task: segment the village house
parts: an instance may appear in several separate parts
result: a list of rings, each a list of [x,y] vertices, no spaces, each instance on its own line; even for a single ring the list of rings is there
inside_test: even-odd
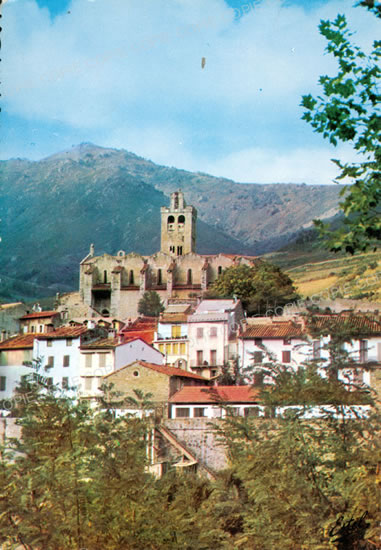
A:
[[[258,367],[267,362],[272,361],[292,366],[296,368],[306,361],[309,347],[306,347],[306,336],[302,322],[298,323],[292,320],[282,320],[278,318],[269,318],[255,318],[249,319],[242,329],[238,339],[238,354],[240,366],[243,374],[246,375],[249,381],[256,384],[263,381],[263,377],[261,371]],[[265,379],[264,382],[271,382]]]
[[[148,344],[152,345],[154,341],[158,322],[157,318],[151,317],[140,316],[133,320],[129,318],[120,329],[118,333],[124,340],[130,340],[134,338],[139,338],[143,340]]]
[[[191,387],[187,386],[182,388],[169,399],[170,407],[169,418],[221,418],[227,415],[238,416],[257,416],[263,412],[263,406],[260,405],[259,392],[250,386],[215,386],[207,388],[199,387]]]
[[[13,397],[15,388],[20,382],[22,377],[30,374],[33,370],[31,366],[33,358],[33,344],[37,334],[23,334],[12,337],[0,343],[0,400],[8,400]],[[10,403],[9,408],[13,407]]]
[[[166,357],[166,365],[189,370],[189,349],[188,326],[187,321],[193,306],[189,304],[170,304],[160,316],[154,342],[154,346],[162,352]]]
[[[109,374],[119,369],[136,361],[145,361],[152,364],[162,365],[164,361],[163,354],[140,338],[135,338],[123,340],[121,337],[106,337],[81,345],[80,350],[80,357],[79,361],[81,386],[80,395],[82,399],[97,399],[102,393],[100,388],[104,382],[104,377]]]
[[[348,361],[353,364],[340,372],[339,376],[343,381],[360,383],[373,387],[378,374],[381,361],[381,324],[379,320],[360,313],[343,312],[339,314],[315,314],[311,317],[300,315],[290,319],[274,318],[256,318],[248,319],[248,323],[242,331],[239,337],[238,352],[241,369],[249,381],[256,383],[270,382],[270,379],[263,379],[260,366],[273,361],[296,369],[308,361],[319,361],[321,373],[325,374],[324,365],[329,363],[330,353],[328,346],[333,334],[339,334],[345,332],[351,335],[341,346],[347,354]]]
[[[119,369],[103,378],[104,382],[108,384],[112,383],[117,391],[123,392],[123,397],[137,399],[134,389],[146,394],[151,394],[149,400],[153,403],[155,407],[161,407],[166,417],[167,411],[168,401],[173,394],[184,386],[205,386],[209,384],[208,380],[196,374],[177,368],[169,367],[165,365],[158,365],[142,361],[134,361],[134,362]]]
[[[110,317],[122,319],[135,318],[138,313],[138,303],[145,291],[152,290],[157,292],[165,305],[172,299],[193,299],[197,296],[201,296],[227,267],[241,264],[252,265],[257,261],[256,257],[224,254],[202,255],[196,253],[196,228],[197,210],[192,206],[187,206],[182,191],[178,191],[171,194],[169,207],[161,207],[161,250],[148,257],[134,252],[126,253],[120,249],[116,255],[105,254],[97,257],[92,244],[89,253],[80,263],[80,285],[79,292],[61,296],[59,308],[70,318],[75,318],[79,315],[90,318],[96,316]]]
[[[226,365],[237,359],[237,339],[239,327],[244,317],[242,306],[240,300],[228,299],[208,299],[202,301],[197,307],[194,313],[188,317],[189,359],[190,369],[208,378],[212,378],[217,376],[222,366]]]
[[[339,313],[315,314],[307,321],[306,330],[310,334],[311,345],[309,358],[329,363],[329,350],[327,346],[333,334],[341,334],[346,333],[351,335],[350,340],[342,344],[342,348],[347,354],[348,359],[353,365],[341,372],[341,378],[346,381],[369,386],[375,388],[380,375],[381,357],[381,322],[379,317],[359,313],[345,312]],[[322,334],[319,339],[316,335],[316,330]]]
[[[28,313],[20,317],[20,328],[21,332],[26,333],[44,333],[55,328],[61,324],[61,316],[58,311],[52,310],[54,311],[35,311],[31,313]]]
[[[42,334],[38,334],[34,340],[33,353],[33,359],[40,362],[40,372],[46,379],[47,385],[56,385],[65,391],[71,388],[78,388],[81,382],[80,377],[80,347],[86,342],[99,338],[101,335],[106,336],[107,332],[104,328],[96,326],[95,328],[89,329],[83,325],[78,326],[62,326],[50,332]]]

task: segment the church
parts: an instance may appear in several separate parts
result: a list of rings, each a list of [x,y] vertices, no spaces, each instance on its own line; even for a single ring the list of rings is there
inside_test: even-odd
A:
[[[225,268],[242,263],[252,265],[256,259],[255,257],[226,254],[202,255],[196,253],[196,230],[197,210],[185,202],[184,195],[180,190],[171,194],[169,207],[161,207],[161,250],[150,256],[144,256],[134,252],[126,253],[121,249],[114,255],[105,254],[97,257],[92,244],[89,253],[80,264],[80,285],[79,294],[81,305],[88,307],[87,316],[98,316],[124,319],[138,316],[138,303],[145,291],[157,291],[164,304],[189,300],[193,301],[204,294]]]

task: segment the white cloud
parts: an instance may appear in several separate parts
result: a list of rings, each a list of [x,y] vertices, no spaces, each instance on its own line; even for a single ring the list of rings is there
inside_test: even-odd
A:
[[[372,36],[376,36],[376,19],[364,10],[348,8],[348,0],[334,0],[307,14],[302,7],[287,6],[280,0],[265,0],[237,21],[233,10],[222,0],[141,0],[139,2],[72,0],[70,10],[51,20],[47,9],[39,9],[34,0],[20,0],[5,6],[4,14],[3,57],[3,95],[7,113],[39,123],[60,123],[73,128],[73,133],[87,131],[89,141],[94,141],[93,135],[104,135],[103,144],[124,147],[160,162],[201,170],[206,166],[229,170],[225,175],[244,181],[250,179],[254,161],[265,167],[273,151],[278,152],[276,162],[267,165],[283,182],[282,173],[291,181],[301,178],[309,161],[300,160],[304,140],[307,148],[305,159],[311,159],[316,148],[312,132],[306,124],[298,121],[301,115],[300,95],[315,90],[319,74],[335,70],[333,60],[321,54],[326,44],[317,31],[318,21],[344,11],[354,20],[360,42],[369,43]],[[206,60],[205,69],[200,68],[203,56]],[[210,158],[222,159],[214,163]]]
[[[216,176],[231,178],[242,183],[304,183],[317,185],[334,183],[333,181],[340,173],[339,169],[330,159],[337,158],[345,162],[355,162],[356,158],[352,150],[348,146],[337,147],[334,153],[328,148],[298,148],[286,153],[276,149],[252,148],[235,152],[219,160],[205,165],[204,170]]]

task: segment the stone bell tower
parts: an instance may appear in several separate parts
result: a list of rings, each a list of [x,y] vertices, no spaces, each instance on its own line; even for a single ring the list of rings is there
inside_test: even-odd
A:
[[[197,210],[192,206],[187,206],[185,202],[183,193],[179,190],[171,194],[170,201],[170,207],[161,207],[161,251],[174,256],[181,256],[196,251],[196,230]]]

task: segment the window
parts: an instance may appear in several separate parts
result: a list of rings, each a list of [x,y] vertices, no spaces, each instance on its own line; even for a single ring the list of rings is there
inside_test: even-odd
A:
[[[173,229],[173,225],[175,221],[175,219],[173,215],[170,215],[167,219],[167,229],[171,230]]]
[[[197,365],[202,365],[203,361],[203,350],[198,350],[197,353]]]
[[[134,274],[133,270],[130,270],[129,277],[129,283],[130,285],[134,285]]]
[[[174,338],[180,338],[181,336],[181,325],[172,325],[171,330],[171,337]]]
[[[136,370],[134,371],[133,372],[133,376],[135,377],[139,377],[139,372],[140,371]]]
[[[261,345],[262,345],[262,338],[255,338],[254,342],[256,346]]]
[[[33,326],[31,326],[31,332],[34,333],[35,331],[35,327]]]
[[[184,215],[180,215],[178,218],[178,224],[183,224],[185,223],[185,219]]]
[[[91,377],[87,377],[86,379],[85,377],[85,390],[90,391],[91,391],[92,387],[92,379]]]
[[[313,347],[312,352],[314,361],[315,360],[320,359],[321,355],[321,351],[320,342],[318,339],[317,341],[313,341],[312,345]]]
[[[171,354],[172,352],[172,344],[168,343],[167,345],[166,343],[166,354]]]
[[[69,378],[67,377],[63,377],[62,380],[62,389],[66,389],[67,390],[69,386]]]
[[[173,354],[175,354],[175,355],[179,353],[179,344],[177,343],[173,343]]]
[[[222,274],[222,266],[218,266],[218,276]]]
[[[240,412],[240,411],[239,407],[228,407],[227,410],[227,415],[230,416],[239,416]]]
[[[164,354],[165,352],[165,345],[163,344],[159,344],[159,351]]]
[[[190,269],[188,269],[187,274],[187,284],[192,284],[192,270]]]
[[[203,328],[199,328],[201,327],[197,328],[197,330],[196,335],[198,339],[203,338]]]
[[[212,365],[216,365],[217,363],[217,350],[211,350],[210,353],[210,364]]]
[[[106,353],[102,353],[100,354],[99,355],[99,366],[100,368],[104,368],[106,365],[106,358],[107,354]]]
[[[52,367],[50,368],[54,367],[54,356],[48,356],[48,358],[47,365],[45,366]]]
[[[48,377],[47,379],[46,377],[46,383],[49,388],[51,388],[53,385],[53,379],[52,377]]]
[[[162,283],[162,270],[160,269],[158,269],[157,274],[157,285],[161,285]]]
[[[90,354],[86,354],[85,357],[85,364],[86,368],[91,368],[92,366],[92,355]]]
[[[263,384],[264,376],[263,372],[257,372],[259,371],[253,373],[253,385],[257,387],[258,386],[262,386]]]
[[[0,376],[0,391],[5,391],[6,389],[6,377],[4,376]]]
[[[257,407],[245,407],[244,410],[244,416],[247,417],[258,417],[259,415],[259,408]]]
[[[356,387],[356,385],[360,385],[361,386],[364,382],[364,373],[363,369],[355,369],[353,372],[353,383]]]
[[[66,341],[66,346],[68,347],[72,346],[72,338],[67,338]]]
[[[70,363],[70,356],[68,355],[64,355],[63,358],[63,367],[69,367]]]
[[[283,350],[282,353],[282,363],[290,363],[291,361],[291,352],[287,350]]]
[[[359,359],[362,364],[368,360],[368,341],[366,340],[360,340],[360,344],[359,351],[360,351],[359,355]]]
[[[183,251],[183,247],[182,246],[178,246],[177,249],[177,255],[180,256],[181,256],[183,252],[181,251]]]
[[[186,352],[186,344],[184,343],[180,343],[180,354],[185,354]]]
[[[211,327],[210,330],[210,337],[217,337],[217,327]]]
[[[107,283],[107,272],[108,271],[104,270],[104,281],[103,281],[106,285]]]
[[[283,345],[291,345],[291,339],[289,338],[284,338],[283,341]]]
[[[254,363],[262,363],[263,359],[263,353],[261,352],[255,351],[253,357]]]
[[[205,408],[203,407],[195,407],[194,410],[194,417],[198,418],[201,417],[205,417]]]
[[[176,408],[176,418],[189,418],[190,414],[190,409],[188,408]]]
[[[52,340],[47,340],[47,347],[52,347]]]

